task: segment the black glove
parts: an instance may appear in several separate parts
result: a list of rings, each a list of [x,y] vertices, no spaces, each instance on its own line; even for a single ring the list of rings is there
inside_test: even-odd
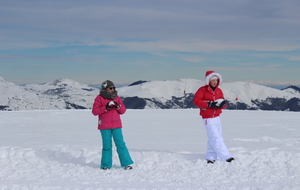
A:
[[[107,103],[106,108],[108,110],[110,110],[115,107],[115,103],[112,101],[111,101]]]
[[[114,102],[116,109],[120,109],[120,104],[118,102],[114,101]]]
[[[208,103],[208,107],[215,108],[217,103],[218,102],[206,102]]]

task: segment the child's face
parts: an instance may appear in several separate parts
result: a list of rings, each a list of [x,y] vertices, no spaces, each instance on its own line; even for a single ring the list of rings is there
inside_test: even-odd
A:
[[[220,79],[215,79],[211,80],[209,84],[213,87],[216,87],[218,83],[218,80]]]

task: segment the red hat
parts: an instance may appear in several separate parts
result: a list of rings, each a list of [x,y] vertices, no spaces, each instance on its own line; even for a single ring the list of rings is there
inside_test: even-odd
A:
[[[218,78],[219,80],[218,86],[219,85],[221,85],[222,81],[222,76],[218,73],[217,73],[214,71],[207,71],[205,75],[205,84],[208,85],[211,80],[215,78]]]

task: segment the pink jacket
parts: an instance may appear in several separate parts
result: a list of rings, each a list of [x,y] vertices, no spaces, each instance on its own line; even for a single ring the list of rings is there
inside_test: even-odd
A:
[[[120,115],[125,113],[126,112],[126,108],[122,101],[120,97],[118,96],[113,100],[106,99],[100,95],[99,95],[95,98],[92,110],[93,115],[97,116],[98,114],[98,129],[100,130],[107,129],[122,128],[122,124],[121,120]],[[107,103],[111,101],[115,101],[120,104],[120,109],[118,109],[114,108],[108,111],[106,108]]]

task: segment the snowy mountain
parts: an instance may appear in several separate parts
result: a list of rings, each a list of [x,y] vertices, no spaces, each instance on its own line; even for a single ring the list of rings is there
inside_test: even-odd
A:
[[[203,81],[192,79],[179,79],[181,80],[165,81],[156,81],[146,82],[136,85],[132,85],[119,89],[119,94],[122,95],[127,107],[136,109],[159,108],[165,109],[170,108],[194,108],[193,97],[198,88],[204,85]],[[296,93],[289,88],[285,90],[280,90],[256,84],[243,82],[236,82],[232,83],[224,83],[219,87],[223,90],[225,97],[229,102],[228,109],[251,109],[274,110],[283,110],[300,111],[300,93]]]
[[[128,108],[139,109],[155,109],[159,108],[163,109],[176,108],[187,108],[194,107],[194,104],[192,102],[193,96],[197,89],[204,84],[203,82],[195,79],[179,79],[181,80],[161,81],[151,81],[147,82],[143,81],[143,82],[136,85],[132,85],[118,89],[119,93],[123,98],[125,103]]]
[[[65,79],[61,78],[51,82],[39,85],[35,85],[33,84],[24,86],[26,90],[34,92],[40,92],[42,97],[47,97],[51,103],[49,104],[55,106],[60,109],[84,109],[91,108],[94,99],[97,95],[99,91],[98,89],[89,86],[69,79]]]
[[[27,109],[37,109],[41,107],[43,103],[42,98],[40,98],[37,94],[26,90],[24,87],[16,85],[15,83],[9,82],[4,79],[0,76],[0,90],[1,94],[0,103],[0,110],[9,109],[17,110],[22,109],[22,110]]]
[[[19,86],[0,77],[0,90],[1,94],[0,105],[0,110],[33,110],[37,109],[41,110],[56,109],[84,109],[91,108],[93,101],[99,90],[83,84],[67,79],[58,79],[54,81],[48,83],[40,84],[30,84],[23,86]]]
[[[58,79],[54,81],[42,84],[29,84],[24,86],[20,86],[14,83],[7,81],[0,76],[0,110],[28,110],[69,109],[90,109],[93,103],[94,98],[98,95],[99,89],[68,79]],[[128,109],[167,109],[190,108],[195,108],[193,101],[193,97],[198,88],[204,85],[204,82],[196,79],[181,79],[177,80],[155,81],[138,81],[128,86],[117,88],[118,92]],[[252,83],[240,82],[224,83],[219,87],[223,90],[225,97],[229,102],[228,109],[242,109],[281,110],[300,111],[300,93],[295,87],[291,86],[283,90],[276,89]]]
[[[298,95],[300,94],[300,88],[296,86],[291,85],[286,88],[282,89],[284,91],[289,92],[293,94]]]

